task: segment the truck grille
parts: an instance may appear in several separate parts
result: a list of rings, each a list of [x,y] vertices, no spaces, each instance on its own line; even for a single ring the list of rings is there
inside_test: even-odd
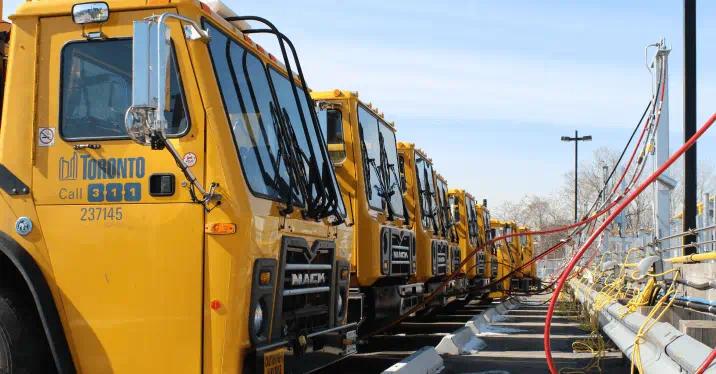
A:
[[[486,266],[485,262],[486,256],[484,252],[480,251],[476,253],[476,275],[482,277],[485,275]]]
[[[283,236],[278,286],[275,305],[274,322],[272,326],[272,338],[279,339],[307,334],[332,327],[334,308],[330,307],[334,304],[333,273],[335,246],[335,242],[316,240],[310,248],[305,239],[301,238]]]
[[[457,271],[459,266],[461,262],[461,251],[459,247],[455,246],[451,246],[450,248],[451,256],[451,272],[453,272]]]
[[[448,244],[446,241],[432,240],[431,245],[432,267],[434,277],[446,274],[448,269]]]
[[[381,242],[382,262],[388,262],[389,275],[394,276],[408,276],[414,273],[416,268],[415,243],[413,231],[389,227],[383,227],[381,231]]]

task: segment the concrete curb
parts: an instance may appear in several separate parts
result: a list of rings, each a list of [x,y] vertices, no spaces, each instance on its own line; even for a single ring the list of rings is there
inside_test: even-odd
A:
[[[410,374],[414,373],[435,374],[441,372],[444,368],[444,362],[434,347],[424,347],[409,356],[385,370],[381,373],[387,373]]]
[[[473,351],[483,349],[486,344],[476,336],[480,333],[480,324],[491,324],[496,317],[504,314],[511,310],[519,308],[520,304],[516,302],[511,298],[511,299],[490,308],[475,316],[462,327],[451,334],[444,337],[436,347],[437,352],[441,354],[457,355],[470,353]]]
[[[435,348],[439,354],[456,355],[470,354],[485,347],[486,343],[475,336],[473,329],[467,326],[463,326],[454,333],[445,336]]]

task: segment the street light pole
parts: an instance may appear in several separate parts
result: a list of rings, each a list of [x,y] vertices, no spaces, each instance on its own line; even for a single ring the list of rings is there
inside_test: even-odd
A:
[[[574,140],[575,148],[575,158],[574,156],[575,164],[575,184],[574,199],[575,203],[574,204],[574,223],[578,222],[578,147],[579,141],[578,132],[579,131],[575,130],[575,142]]]
[[[592,141],[592,136],[579,137],[576,129],[574,138],[566,136],[562,136],[561,140],[565,142],[575,141],[575,180],[574,203],[574,222],[578,222],[578,145],[579,141]]]

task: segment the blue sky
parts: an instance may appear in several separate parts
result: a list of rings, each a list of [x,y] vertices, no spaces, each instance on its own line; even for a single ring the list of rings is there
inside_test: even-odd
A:
[[[270,20],[296,44],[308,83],[315,90],[347,89],[360,92],[361,98],[374,104],[396,123],[398,140],[414,142],[434,159],[437,170],[447,178],[451,187],[466,188],[480,199],[488,198],[492,207],[506,200],[518,200],[526,194],[549,194],[560,187],[564,173],[573,168],[573,145],[560,142],[561,135],[573,135],[575,128],[595,141],[580,144],[580,155],[586,160],[599,146],[621,150],[651,95],[650,77],[644,65],[644,47],[664,37],[673,50],[670,56],[671,149],[681,143],[683,62],[682,1],[446,1],[374,1],[348,2],[255,0],[225,1],[236,13],[262,16]],[[699,125],[716,110],[716,66],[716,47],[708,38],[716,33],[716,3],[702,0],[698,2],[698,23]],[[699,158],[714,160],[716,131],[699,143]],[[279,50],[270,42],[254,37],[277,55]],[[5,1],[5,17],[19,2]]]

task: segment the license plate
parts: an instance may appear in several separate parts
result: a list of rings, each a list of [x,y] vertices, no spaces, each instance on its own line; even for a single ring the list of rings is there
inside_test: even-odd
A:
[[[264,374],[284,374],[284,348],[269,352],[264,355]]]

